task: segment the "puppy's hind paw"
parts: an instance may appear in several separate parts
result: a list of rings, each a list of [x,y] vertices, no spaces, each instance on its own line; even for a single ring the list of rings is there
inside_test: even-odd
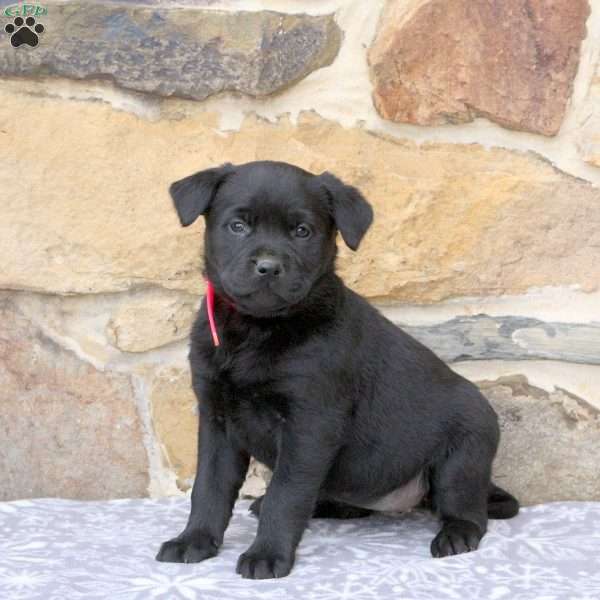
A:
[[[434,539],[431,544],[431,553],[433,557],[439,558],[468,552],[476,550],[482,537],[479,527],[473,523],[466,521],[456,520],[445,523],[441,530]]]

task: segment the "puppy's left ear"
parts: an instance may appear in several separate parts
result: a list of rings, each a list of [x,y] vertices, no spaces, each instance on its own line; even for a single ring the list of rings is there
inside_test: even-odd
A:
[[[206,213],[219,187],[228,175],[234,171],[233,164],[227,163],[219,167],[201,171],[172,183],[169,190],[182,226],[186,227],[191,224],[201,215]]]
[[[326,192],[329,199],[332,215],[337,228],[340,232],[344,241],[352,250],[356,250],[372,222],[373,218],[373,211],[371,206],[357,188],[345,184],[335,176],[327,171],[317,177],[321,186]]]

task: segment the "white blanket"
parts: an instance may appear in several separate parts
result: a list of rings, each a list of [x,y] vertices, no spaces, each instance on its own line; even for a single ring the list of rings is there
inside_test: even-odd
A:
[[[390,598],[401,600],[530,600],[600,600],[600,503],[564,502],[525,508],[518,517],[507,521],[492,521],[478,552],[441,559],[430,558],[429,545],[439,526],[430,514],[417,511],[400,516],[380,515],[358,520],[312,520],[299,547],[296,564],[290,576],[279,580],[253,581],[243,579],[235,573],[236,558],[252,543],[257,521],[247,513],[248,502],[239,502],[218,557],[199,564],[162,564],[153,560],[161,542],[179,533],[186,523],[190,500],[178,498],[157,500],[122,500],[102,502],[80,502],[52,499],[31,500],[0,503],[0,600],[180,599],[217,600],[238,599],[293,600],[383,600]]]

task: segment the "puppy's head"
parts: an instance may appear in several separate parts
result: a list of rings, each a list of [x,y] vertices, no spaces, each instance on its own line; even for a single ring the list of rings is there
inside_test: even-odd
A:
[[[181,224],[188,227],[202,214],[206,220],[205,245],[205,271],[217,289],[226,295],[241,312],[257,317],[272,317],[286,314],[307,296],[315,282],[324,274],[333,270],[336,249],[335,234],[339,230],[346,244],[356,251],[373,218],[372,208],[357,189],[345,184],[328,172],[316,176],[290,164],[264,161],[235,166],[229,164],[199,172],[172,184],[170,190]]]

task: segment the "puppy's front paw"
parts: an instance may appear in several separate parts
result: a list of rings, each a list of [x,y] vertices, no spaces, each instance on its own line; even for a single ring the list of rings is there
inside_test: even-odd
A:
[[[156,557],[156,561],[165,562],[196,563],[215,556],[218,551],[218,547],[212,538],[206,534],[194,535],[183,535],[163,543]]]
[[[457,520],[447,522],[431,543],[431,552],[433,556],[437,558],[459,554],[476,550],[482,537],[482,534],[478,526],[473,523],[466,521]]]
[[[294,562],[294,556],[287,557],[270,551],[250,549],[240,556],[237,565],[236,572],[244,578],[253,579],[265,579],[285,577],[290,573]]]

